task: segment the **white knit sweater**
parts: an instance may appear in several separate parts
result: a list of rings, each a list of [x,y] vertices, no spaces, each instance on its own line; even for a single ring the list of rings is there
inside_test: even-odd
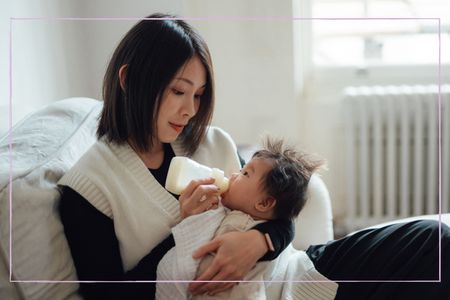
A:
[[[115,231],[118,240],[124,268],[127,271],[131,269],[149,252],[170,234],[171,228],[179,222],[179,202],[158,183],[132,148],[127,144],[119,146],[100,140],[91,147],[83,156],[60,180],[58,184],[70,187],[77,192],[104,214],[113,219]],[[230,136],[219,128],[210,127],[204,140],[191,158],[205,165],[222,169],[228,177],[232,172],[237,172],[240,168],[236,147]],[[178,140],[171,144],[176,156],[181,156],[187,154]]]

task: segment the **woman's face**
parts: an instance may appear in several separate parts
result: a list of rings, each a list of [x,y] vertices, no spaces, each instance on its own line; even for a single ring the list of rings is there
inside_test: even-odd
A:
[[[178,71],[172,80],[164,91],[157,119],[157,141],[164,143],[170,143],[176,140],[179,135],[192,117],[197,113],[200,103],[200,98],[204,91],[206,83],[206,70],[198,57],[194,56],[182,67]]]

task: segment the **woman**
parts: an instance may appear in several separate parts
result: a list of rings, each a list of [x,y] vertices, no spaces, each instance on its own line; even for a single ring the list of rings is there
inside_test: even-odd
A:
[[[202,163],[221,168],[228,174],[239,171],[241,166],[235,145],[229,136],[221,130],[209,127],[214,105],[214,84],[211,59],[206,43],[185,21],[168,19],[172,16],[156,14],[148,17],[156,20],[142,20],[127,33],[114,52],[105,75],[103,89],[104,105],[97,132],[98,141],[58,183],[63,186],[60,213],[79,279],[83,281],[121,281],[156,280],[156,268],[160,259],[175,244],[169,231],[180,219],[213,208],[217,205],[220,192],[209,179],[192,182],[178,200],[163,188],[171,158],[177,155],[187,155]],[[274,259],[293,240],[293,225],[285,221],[272,221],[257,226],[248,232],[223,235],[200,248],[194,255],[200,257],[210,251],[217,252],[214,261],[197,280],[240,280],[260,260]],[[155,283],[81,283],[80,291],[86,299],[149,299],[154,295]],[[193,293],[216,293],[231,287],[234,283],[199,283],[190,285]],[[269,251],[265,236],[266,232],[271,238],[275,251]]]

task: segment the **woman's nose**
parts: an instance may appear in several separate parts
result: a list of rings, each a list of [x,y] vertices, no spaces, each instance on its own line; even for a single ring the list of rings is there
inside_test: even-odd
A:
[[[182,110],[183,116],[185,116],[191,118],[196,114],[198,108],[195,102],[195,100],[193,96],[192,98],[186,99],[186,100],[183,106],[183,112]]]

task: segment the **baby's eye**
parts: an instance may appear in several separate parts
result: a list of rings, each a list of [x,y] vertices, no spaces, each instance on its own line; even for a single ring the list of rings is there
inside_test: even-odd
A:
[[[241,169],[241,174],[248,177],[249,174],[248,171]]]

